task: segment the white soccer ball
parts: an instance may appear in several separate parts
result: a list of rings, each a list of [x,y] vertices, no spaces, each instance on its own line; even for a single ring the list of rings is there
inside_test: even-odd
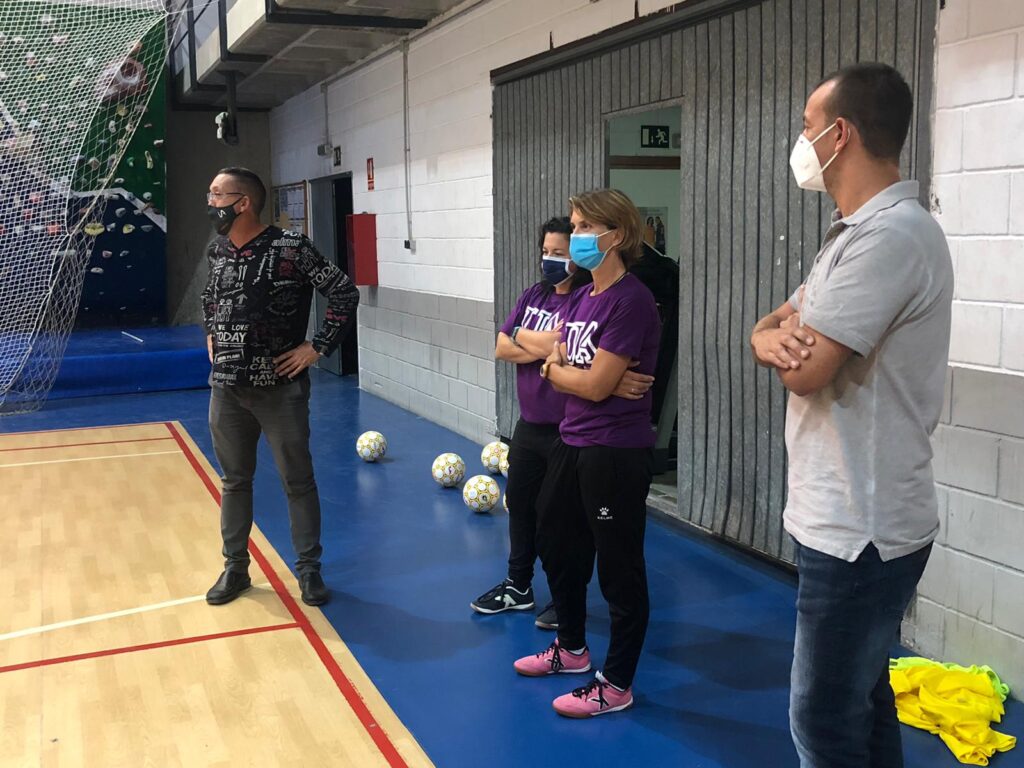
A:
[[[461,483],[465,476],[465,463],[461,457],[454,453],[445,453],[438,456],[434,461],[432,467],[432,476],[437,483],[446,488],[453,487]]]
[[[502,475],[507,478],[508,474],[509,466],[508,451],[506,450],[503,454],[502,452],[499,462],[499,470]]]
[[[505,512],[509,514],[509,507],[507,495],[507,490],[502,498],[503,506]]]
[[[463,496],[465,504],[475,512],[479,513],[488,512],[498,503],[500,492],[497,482],[492,478],[486,475],[477,475],[468,480],[463,489]]]
[[[481,453],[481,461],[485,469],[492,474],[496,474],[500,472],[501,461],[503,456],[507,457],[509,446],[501,441],[494,441],[485,445]]]
[[[368,431],[359,436],[356,443],[356,450],[359,457],[366,462],[373,462],[379,459],[385,455],[387,448],[387,442],[385,438],[381,433],[374,431]]]

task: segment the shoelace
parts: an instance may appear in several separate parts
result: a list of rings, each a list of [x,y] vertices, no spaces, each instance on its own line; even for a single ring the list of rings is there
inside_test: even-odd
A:
[[[550,652],[553,655],[549,661],[553,672],[559,672],[564,666],[560,654],[560,648],[557,642],[553,642],[546,651],[536,654],[537,657],[540,658],[546,655]]]
[[[595,677],[592,681],[585,686],[572,691],[572,696],[582,699],[586,699],[597,689],[597,699],[601,710],[609,705],[604,695],[605,684]]]
[[[486,602],[491,600],[503,598],[510,584],[508,581],[504,581],[495,587],[480,598],[480,602]]]

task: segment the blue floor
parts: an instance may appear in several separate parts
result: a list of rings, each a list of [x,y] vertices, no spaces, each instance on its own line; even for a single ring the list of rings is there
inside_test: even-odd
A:
[[[512,672],[513,659],[544,648],[552,636],[535,628],[530,615],[477,616],[470,611],[468,601],[503,577],[507,546],[507,519],[503,512],[481,517],[467,511],[457,490],[443,490],[431,480],[430,463],[439,452],[460,452],[472,472],[478,467],[479,446],[355,388],[354,382],[314,371],[312,446],[325,514],[324,573],[333,594],[325,613],[371,678],[432,759],[441,768],[486,765],[492,768],[585,764],[589,765],[772,768],[797,765],[787,726],[787,688],[794,624],[794,581],[787,574],[654,519],[648,527],[647,550],[652,609],[650,629],[635,686],[636,706],[628,712],[585,722],[559,719],[549,702],[579,682],[574,679],[525,679]],[[191,391],[52,401],[39,413],[0,419],[0,432],[179,419],[214,464],[206,418],[208,391]],[[267,447],[263,445],[257,479],[257,523],[286,560],[291,554],[283,497]],[[959,765],[937,737],[904,727],[907,768],[939,768]],[[381,430],[389,440],[388,457],[376,465],[363,464],[354,454],[355,436],[368,429]],[[603,659],[608,637],[608,616],[595,585],[591,595],[590,644],[597,660]],[[1001,730],[1018,735],[1024,730],[1024,707],[1013,701]],[[993,758],[996,768],[1024,767],[1023,748]]]

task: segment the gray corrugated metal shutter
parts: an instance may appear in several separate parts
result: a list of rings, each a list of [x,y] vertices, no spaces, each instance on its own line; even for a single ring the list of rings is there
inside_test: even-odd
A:
[[[576,191],[603,186],[604,138],[600,103],[583,98],[581,94],[597,87],[599,62],[591,59],[497,87],[494,92],[495,284],[496,317],[499,325],[504,322],[522,291],[537,281],[540,275],[538,236],[540,225],[552,216],[568,215],[568,197]],[[509,436],[518,417],[513,366],[499,361],[497,368],[498,427],[501,435]]]
[[[497,86],[494,95],[495,293],[497,317],[504,319],[521,291],[537,279],[536,227],[545,217],[564,212],[569,193],[602,185],[605,176],[604,120],[616,113],[677,99],[682,103],[682,206],[679,360],[679,514],[685,520],[776,558],[792,559],[792,548],[782,529],[786,466],[783,432],[786,394],[771,373],[753,366],[746,341],[754,322],[786,299],[808,270],[832,209],[827,196],[801,192],[791,181],[788,160],[808,91],[828,72],[859,59],[877,59],[896,65],[915,89],[918,106],[903,163],[904,173],[928,183],[928,121],[936,7],[929,0],[772,0],[704,19],[688,26]],[[498,367],[498,427],[508,436],[518,415],[512,366]]]

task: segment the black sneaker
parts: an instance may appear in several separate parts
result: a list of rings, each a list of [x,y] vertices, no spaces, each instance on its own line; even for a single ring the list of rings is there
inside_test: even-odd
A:
[[[535,605],[532,587],[528,587],[525,592],[514,587],[511,578],[505,580],[472,602],[470,607],[475,611],[484,614],[494,614],[510,610],[531,610]]]
[[[222,605],[232,601],[251,587],[251,579],[246,571],[224,570],[214,586],[206,593],[206,603],[213,605]]]
[[[319,571],[309,571],[299,576],[299,582],[301,593],[301,597],[304,603],[311,606],[317,606],[325,604],[328,600],[329,593],[325,584]]]
[[[539,628],[549,630],[558,630],[559,627],[557,615],[553,602],[547,605],[540,613],[535,620],[535,625]]]

